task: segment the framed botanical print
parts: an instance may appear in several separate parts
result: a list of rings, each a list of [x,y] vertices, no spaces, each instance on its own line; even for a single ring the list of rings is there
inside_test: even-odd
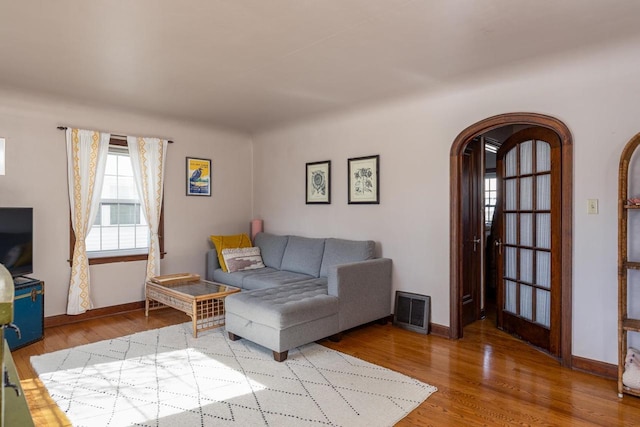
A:
[[[318,162],[306,163],[306,204],[331,204],[331,160]]]
[[[379,155],[372,156],[353,158],[348,159],[348,204],[380,204],[379,185]]]
[[[186,196],[211,196],[211,159],[205,159],[186,157]]]

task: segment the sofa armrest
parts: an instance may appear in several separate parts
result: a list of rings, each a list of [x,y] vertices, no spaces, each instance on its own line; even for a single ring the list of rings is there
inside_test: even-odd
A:
[[[328,294],[337,296],[339,300],[339,312],[340,332],[354,327],[386,317],[391,314],[391,305],[392,283],[391,277],[392,261],[386,257],[358,262],[333,266],[329,269],[328,280]]]
[[[206,254],[206,280],[213,281],[213,272],[217,269],[221,267],[218,258],[217,251],[214,249],[209,249]]]

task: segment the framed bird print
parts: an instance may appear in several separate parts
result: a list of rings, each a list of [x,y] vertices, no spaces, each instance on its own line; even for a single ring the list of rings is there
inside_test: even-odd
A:
[[[331,175],[331,161],[325,161],[310,163],[306,163],[306,204],[331,204]]]
[[[186,157],[186,196],[211,196],[211,159],[205,159]]]

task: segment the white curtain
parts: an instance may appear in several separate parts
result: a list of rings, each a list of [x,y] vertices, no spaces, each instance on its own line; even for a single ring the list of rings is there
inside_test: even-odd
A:
[[[90,288],[89,267],[86,249],[85,240],[92,226],[98,210],[108,151],[110,134],[89,130],[67,129],[66,134],[68,165],[68,178],[71,220],[75,238],[68,298],[67,314],[73,315],[82,314],[93,307],[89,294]]]
[[[168,141],[154,138],[129,137],[127,139],[135,183],[139,193],[144,214],[150,229],[150,242],[146,274],[146,280],[160,274],[160,258],[161,258],[158,232],[162,203],[163,192],[164,172],[167,145]]]

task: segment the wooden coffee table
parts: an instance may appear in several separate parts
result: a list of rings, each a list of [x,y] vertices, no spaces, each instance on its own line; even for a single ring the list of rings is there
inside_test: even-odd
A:
[[[195,274],[193,278],[168,280],[157,283],[153,280],[147,281],[145,288],[145,315],[148,316],[150,310],[169,307],[182,311],[191,317],[193,325],[193,335],[197,338],[198,332],[223,326],[225,322],[224,298],[233,293],[240,292],[239,288],[218,283],[202,280]]]

